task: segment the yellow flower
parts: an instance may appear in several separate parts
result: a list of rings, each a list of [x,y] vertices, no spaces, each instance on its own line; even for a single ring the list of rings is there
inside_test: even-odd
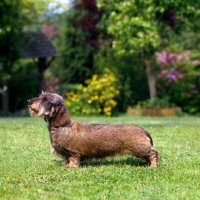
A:
[[[79,83],[78,90],[80,90],[84,87],[82,86],[84,85],[80,84]]]
[[[109,117],[113,114],[112,113],[113,108],[117,105],[117,101],[113,99],[120,94],[119,89],[120,89],[119,85],[116,85],[117,81],[117,79],[113,73],[108,69],[106,69],[108,68],[104,69],[104,73],[101,75],[94,74],[90,80],[86,80],[85,82],[87,85],[85,88],[81,83],[78,87],[78,92],[76,91],[77,92],[72,91],[67,93],[67,97],[65,101],[66,105],[70,105],[68,110],[78,113],[79,109],[82,113],[86,114],[97,113],[102,113],[107,116]],[[85,109],[80,108],[85,104],[88,104],[83,108]],[[103,107],[103,109],[100,108]]]
[[[114,92],[118,95],[120,93],[119,90],[117,90]]]
[[[116,106],[117,102],[111,99],[110,102],[110,103],[113,107]]]
[[[85,113],[87,111],[84,109],[82,109],[82,113]]]
[[[97,79],[98,75],[96,74],[94,74],[92,78],[92,81],[95,81]]]
[[[74,109],[73,108],[72,113],[75,113],[77,111]]]
[[[114,96],[114,94],[112,93],[110,93],[110,97],[113,98]]]
[[[66,101],[66,105],[69,106],[70,104],[70,102],[68,101]]]
[[[106,114],[109,118],[111,116],[111,112],[107,112]]]
[[[76,110],[79,110],[80,108],[80,106],[76,106]]]
[[[87,104],[91,104],[92,102],[93,101],[89,99],[87,102],[89,103]]]

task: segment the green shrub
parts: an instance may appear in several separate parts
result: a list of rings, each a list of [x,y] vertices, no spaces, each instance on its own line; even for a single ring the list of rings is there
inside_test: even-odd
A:
[[[95,65],[97,73],[103,71],[104,68],[107,68],[111,70],[115,75],[118,79],[118,83],[121,87],[120,88],[120,94],[117,98],[118,103],[115,109],[115,112],[125,113],[128,107],[134,105],[139,101],[145,100],[149,98],[149,92],[146,74],[144,73],[144,69],[141,65],[141,60],[137,56],[131,55],[116,56],[115,51],[112,50],[114,49],[104,49],[104,48],[95,55]]]
[[[69,111],[71,113],[74,115],[98,115],[103,114],[109,117],[113,114],[113,109],[116,107],[117,103],[116,98],[120,93],[119,88],[121,87],[117,85],[117,79],[114,75],[109,69],[105,68],[103,72],[104,73],[100,75],[94,74],[91,80],[87,80],[86,82],[87,86],[85,88],[83,85],[79,85],[77,92],[73,91],[67,93],[67,97],[65,101]]]
[[[136,107],[139,108],[152,108],[156,109],[167,108],[177,107],[176,106],[175,104],[170,102],[168,97],[164,97],[166,98],[161,98],[163,99],[159,98],[149,99],[145,101],[141,101],[137,103]]]

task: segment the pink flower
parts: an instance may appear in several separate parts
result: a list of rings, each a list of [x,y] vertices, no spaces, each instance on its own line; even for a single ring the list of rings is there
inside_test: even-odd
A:
[[[176,62],[177,62],[181,61],[184,57],[183,55],[175,53],[160,52],[156,52],[156,57],[157,63],[162,64],[160,65],[168,66]]]
[[[193,60],[192,63],[197,66],[200,65],[200,60]]]

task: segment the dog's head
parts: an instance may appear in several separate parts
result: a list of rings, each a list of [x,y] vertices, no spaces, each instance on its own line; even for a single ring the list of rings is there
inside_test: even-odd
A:
[[[63,98],[59,95],[54,93],[50,93],[42,92],[40,96],[38,97],[27,100],[29,111],[31,116],[36,116],[34,117],[43,116],[48,119],[54,119],[54,124],[58,126],[61,125],[68,120],[69,116],[65,106]]]

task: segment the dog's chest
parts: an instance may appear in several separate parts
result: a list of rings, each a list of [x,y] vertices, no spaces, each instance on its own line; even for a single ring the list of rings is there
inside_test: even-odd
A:
[[[58,127],[60,128],[52,127],[49,123],[48,126],[50,138],[51,143],[54,148],[58,150],[61,149],[66,148],[67,145],[68,147],[67,133],[66,128]]]
[[[57,139],[58,141],[57,134],[57,129],[53,127],[51,127],[51,123],[50,123],[49,119],[45,118],[43,119],[47,122],[46,123],[49,133],[50,139],[52,146],[55,146]]]

